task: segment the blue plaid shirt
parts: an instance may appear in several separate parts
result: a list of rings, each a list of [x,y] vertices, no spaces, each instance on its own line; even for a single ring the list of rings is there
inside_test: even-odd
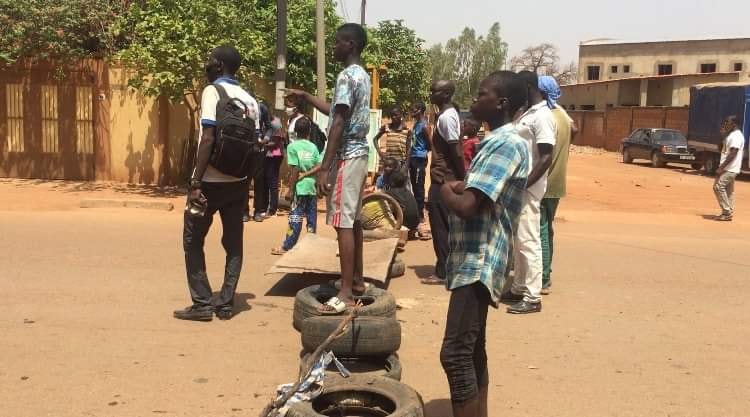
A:
[[[470,219],[464,220],[454,214],[450,214],[450,253],[447,265],[447,288],[452,290],[481,281],[490,291],[493,306],[497,308],[505,280],[508,274],[508,261],[512,248],[513,237],[523,205],[523,199],[529,168],[528,146],[525,140],[519,136],[513,124],[507,124],[502,127],[494,130],[479,144],[479,150],[468,171],[465,188],[479,190],[492,204],[483,203],[478,214]]]

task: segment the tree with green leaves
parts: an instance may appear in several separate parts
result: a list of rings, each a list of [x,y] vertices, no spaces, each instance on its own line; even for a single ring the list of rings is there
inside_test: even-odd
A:
[[[364,61],[379,68],[382,64],[387,68],[381,76],[380,104],[384,108],[398,107],[405,111],[414,103],[425,99],[429,87],[430,63],[428,53],[423,47],[424,41],[417,36],[414,30],[405,26],[401,20],[392,21],[388,20],[379,23],[377,27],[368,28],[369,44],[365,51]]]
[[[501,39],[499,23],[494,23],[485,36],[478,36],[473,28],[464,28],[459,37],[451,39],[444,45],[439,44],[432,47],[429,52],[432,68],[432,80],[446,79],[456,81],[456,93],[453,98],[463,109],[467,109],[476,94],[479,84],[484,77],[492,72],[502,69],[506,62],[508,45]]]
[[[109,30],[112,25],[122,14],[127,6],[127,1],[93,0],[60,0],[53,2],[46,0],[0,0],[0,64],[13,64],[22,58],[55,62],[60,69],[81,59],[105,56],[120,46],[121,39],[113,36]]]

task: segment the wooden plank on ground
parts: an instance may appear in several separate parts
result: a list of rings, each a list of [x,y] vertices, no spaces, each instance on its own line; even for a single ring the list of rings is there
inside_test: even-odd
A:
[[[269,270],[266,274],[314,273],[319,274],[340,274],[340,265],[338,255],[338,244],[336,240],[319,236],[315,234],[306,234],[293,249],[281,257]],[[385,281],[398,244],[398,238],[390,238],[364,243],[364,274],[366,278]]]

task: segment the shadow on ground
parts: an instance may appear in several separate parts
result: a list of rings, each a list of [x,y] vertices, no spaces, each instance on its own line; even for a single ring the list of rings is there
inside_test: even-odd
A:
[[[159,198],[174,198],[186,195],[185,187],[171,186],[143,185],[119,183],[89,182],[54,180],[21,180],[9,179],[3,181],[20,188],[26,187],[47,186],[52,190],[69,193],[108,191],[140,197]]]
[[[453,417],[452,407],[450,399],[436,399],[432,400],[425,404],[424,409],[424,415],[431,417]]]

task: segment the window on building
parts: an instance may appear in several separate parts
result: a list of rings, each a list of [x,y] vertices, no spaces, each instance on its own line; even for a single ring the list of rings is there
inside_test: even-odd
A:
[[[630,73],[631,68],[630,65],[624,65],[623,68],[623,73]]]
[[[6,148],[8,152],[24,152],[25,148],[24,137],[24,105],[23,101],[24,97],[23,85],[19,84],[6,84],[6,105],[7,113]]]
[[[742,67],[744,67],[743,63],[739,62],[733,64],[733,70],[736,72],[741,72],[745,69]]]
[[[619,69],[617,65],[613,65],[612,67],[611,65],[611,72],[612,74],[616,74],[618,73],[618,69]]]
[[[600,67],[598,66],[588,66],[587,69],[587,75],[588,75],[587,79],[590,81],[595,81],[600,80]]]
[[[41,88],[41,104],[42,126],[42,153],[59,153],[59,134],[58,111],[58,90],[56,85],[43,85]]]
[[[671,64],[661,64],[659,65],[658,66],[658,75],[672,75],[673,73],[673,65]]]
[[[703,74],[709,73],[713,73],[717,72],[717,64],[715,63],[707,63],[705,64],[701,64],[700,67],[700,73],[705,73]]]

